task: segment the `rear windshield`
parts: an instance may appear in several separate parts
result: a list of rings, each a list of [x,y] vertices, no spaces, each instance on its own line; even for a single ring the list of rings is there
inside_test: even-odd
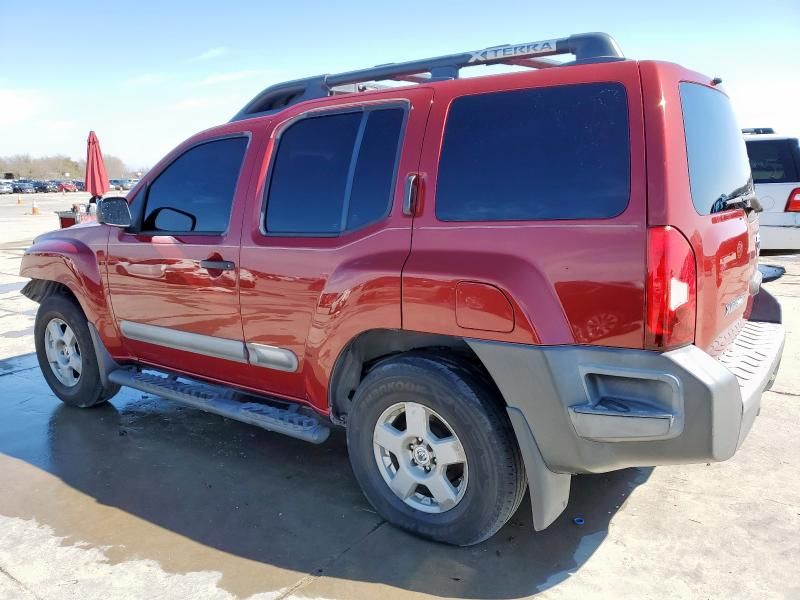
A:
[[[782,140],[750,140],[746,142],[754,183],[776,183],[797,182],[800,178],[798,174],[798,156],[798,139],[786,139]]]
[[[680,90],[692,200],[698,213],[707,214],[722,210],[724,200],[752,194],[752,179],[744,141],[728,98],[725,94],[703,85],[691,83],[680,83]]]
[[[436,216],[444,221],[540,220],[606,218],[620,214],[628,204],[630,185],[630,153],[627,97],[623,84],[604,82],[496,92],[461,97],[454,100],[449,110],[438,174],[436,198]]]

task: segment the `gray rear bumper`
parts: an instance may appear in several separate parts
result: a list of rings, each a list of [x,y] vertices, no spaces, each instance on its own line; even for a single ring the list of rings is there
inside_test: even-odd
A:
[[[565,482],[558,475],[604,472],[629,467],[728,460],[743,442],[759,411],[761,395],[774,381],[783,349],[784,329],[779,323],[749,321],[718,360],[694,345],[663,353],[584,346],[540,347],[472,340],[468,341],[490,373],[507,402],[532,485],[538,481],[546,506],[534,507],[534,522],[538,529],[547,525],[563,510]],[[550,473],[530,473],[544,466]],[[554,491],[549,499],[547,487]],[[757,296],[769,296],[764,290]]]

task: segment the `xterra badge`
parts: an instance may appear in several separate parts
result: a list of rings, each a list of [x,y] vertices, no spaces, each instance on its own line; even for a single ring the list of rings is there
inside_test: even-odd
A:
[[[516,57],[522,57],[546,53],[552,53],[556,51],[557,40],[548,40],[518,45],[510,45],[498,46],[470,52],[472,55],[469,61],[470,63],[491,61],[498,59]]]

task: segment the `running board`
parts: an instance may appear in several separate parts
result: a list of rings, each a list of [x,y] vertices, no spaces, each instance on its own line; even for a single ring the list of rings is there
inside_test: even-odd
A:
[[[119,368],[107,374],[108,381],[124,386],[186,404],[194,408],[253,425],[271,431],[316,444],[324,442],[329,436],[330,428],[314,417],[298,411],[296,405],[288,405],[292,408],[282,408],[256,402],[243,402],[235,399],[236,392],[231,389],[194,382],[187,382],[171,377]]]

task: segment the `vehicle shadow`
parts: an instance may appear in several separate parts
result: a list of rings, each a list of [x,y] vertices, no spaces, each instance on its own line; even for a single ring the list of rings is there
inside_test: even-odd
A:
[[[567,511],[547,530],[536,533],[532,527],[529,502],[526,498],[516,515],[497,535],[481,545],[460,549],[421,540],[393,528],[374,513],[362,495],[350,471],[343,432],[335,431],[327,443],[317,447],[126,389],[110,404],[85,411],[62,406],[38,382],[22,416],[7,405],[0,407],[0,451],[50,471],[68,485],[106,505],[113,506],[214,549],[277,567],[331,578],[380,583],[406,590],[445,597],[480,598],[512,598],[534,594],[558,584],[580,568],[606,538],[610,521],[634,488],[647,479],[653,469],[629,469],[609,474],[575,477]],[[147,552],[131,540],[131,550],[141,555]],[[24,379],[31,382],[41,375],[32,369]],[[582,517],[583,526],[572,521]]]

